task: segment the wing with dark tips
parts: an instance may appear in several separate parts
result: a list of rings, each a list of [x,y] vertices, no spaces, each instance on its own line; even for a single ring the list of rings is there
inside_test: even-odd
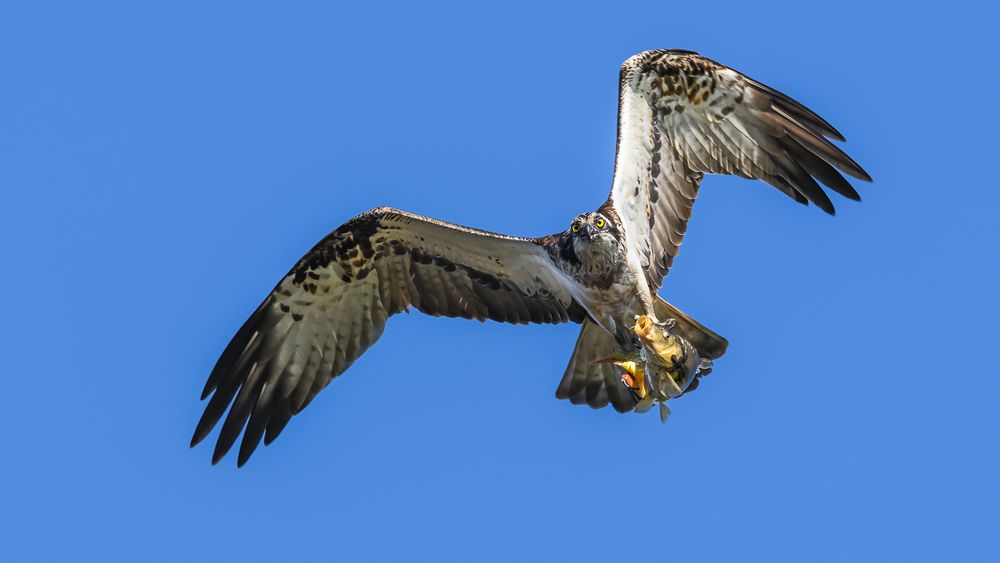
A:
[[[840,172],[868,182],[871,176],[828,139],[844,140],[843,135],[818,115],[791,98],[732,69],[690,51],[662,50],[642,52],[628,59],[621,68],[618,143],[615,178],[608,204],[616,210],[625,228],[629,244],[635,245],[651,288],[659,287],[681,245],[703,174],[728,174],[765,181],[801,204],[812,203],[833,215],[834,205],[818,181],[848,199],[859,200],[860,196]]]
[[[243,432],[237,464],[244,464],[263,437],[266,445],[274,440],[294,415],[302,410],[334,378],[344,371],[379,338],[389,317],[410,307],[431,315],[517,323],[542,323],[581,322],[587,315],[570,294],[544,246],[539,241],[505,236],[455,225],[388,208],[379,208],[356,217],[327,236],[299,261],[243,325],[222,354],[205,385],[202,398],[210,398],[192,439],[192,446],[203,440],[226,414],[213,456],[213,464],[224,456]]]

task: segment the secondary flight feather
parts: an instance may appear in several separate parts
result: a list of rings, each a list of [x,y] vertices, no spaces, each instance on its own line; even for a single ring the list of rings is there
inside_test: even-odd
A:
[[[195,431],[191,446],[201,442],[225,416],[212,459],[216,464],[243,434],[236,463],[243,465],[261,441],[270,444],[298,412],[380,338],[389,317],[410,308],[432,315],[514,323],[580,323],[580,333],[556,396],[599,409],[609,404],[622,413],[647,408],[646,385],[631,378],[644,370],[624,370],[609,358],[646,358],[635,332],[638,317],[677,337],[676,350],[691,350],[700,363],[681,374],[680,370],[691,358],[653,358],[677,365],[671,373],[687,386],[666,398],[689,392],[725,351],[727,342],[656,295],[680,247],[704,174],[731,174],[764,181],[797,201],[833,214],[835,206],[821,185],[851,200],[861,199],[842,173],[867,182],[872,178],[830,140],[845,140],[829,123],[795,100],[734,70],[690,51],[659,50],[640,53],[626,60],[620,71],[617,155],[611,193],[600,209],[574,217],[565,231],[540,238],[520,238],[469,228],[390,208],[377,208],[348,220],[301,258],[239,329],[210,374],[201,398],[210,398]]]

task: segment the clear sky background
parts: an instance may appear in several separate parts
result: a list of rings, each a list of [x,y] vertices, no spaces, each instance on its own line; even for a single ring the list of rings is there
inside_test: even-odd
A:
[[[0,10],[0,206],[4,305],[0,558],[8,561],[381,560],[591,560],[694,561],[997,560],[1000,461],[996,339],[997,289],[997,13],[959,2],[881,6],[876,3],[660,2],[403,6],[379,3],[81,3],[5,2]],[[577,333],[575,325],[526,327],[408,315],[391,320],[384,338],[240,471],[233,455],[211,468],[211,445],[188,450],[204,380],[229,338],[292,263],[326,233],[364,209],[385,205],[510,234],[540,235],[563,230],[573,216],[603,202],[612,177],[618,64],[636,51],[669,47],[694,49],[799,98],[846,133],[848,151],[876,178],[859,205],[839,198],[837,218],[795,204],[772,188],[738,179],[709,177],[663,295],[732,341],[729,352],[697,392],[674,403],[671,421],[571,405],[553,397]]]

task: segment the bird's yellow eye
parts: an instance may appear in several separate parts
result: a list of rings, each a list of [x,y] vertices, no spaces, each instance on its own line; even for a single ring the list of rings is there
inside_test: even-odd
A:
[[[599,228],[603,228],[606,226],[606,222],[604,218],[598,218],[595,222],[595,226]]]
[[[573,233],[577,233],[579,232],[581,228],[579,223],[574,222],[571,226],[571,232]]]

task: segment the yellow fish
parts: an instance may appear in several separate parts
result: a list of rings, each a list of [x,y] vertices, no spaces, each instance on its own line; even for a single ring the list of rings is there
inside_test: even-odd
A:
[[[624,370],[622,381],[635,394],[639,401],[635,408],[636,412],[647,412],[657,401],[660,405],[660,419],[665,422],[671,412],[664,402],[682,395],[691,385],[699,371],[708,372],[711,362],[707,359],[703,362],[694,346],[684,338],[670,332],[673,322],[658,323],[647,315],[638,316],[632,329],[642,346],[638,352],[629,356],[613,356],[599,361],[612,363]]]

